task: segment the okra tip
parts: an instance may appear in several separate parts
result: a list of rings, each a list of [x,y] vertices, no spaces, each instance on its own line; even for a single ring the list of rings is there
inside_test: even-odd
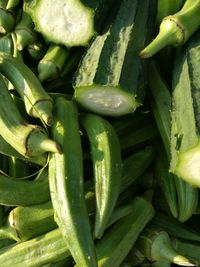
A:
[[[51,126],[53,122],[53,116],[51,115],[43,114],[41,115],[42,119],[47,126]]]
[[[62,149],[61,149],[60,145],[53,140],[49,139],[44,139],[40,144],[40,148],[45,151],[58,153],[60,154],[62,153]]]
[[[180,45],[184,43],[185,36],[184,35],[184,30],[178,22],[173,18],[169,16],[162,21],[160,25],[160,30],[158,34],[154,40],[139,53],[140,57],[143,58],[150,58],[162,49],[170,45],[176,46]]]
[[[173,263],[174,263],[181,266],[197,266],[197,265],[193,263],[189,260],[183,256],[179,255],[178,255],[174,258]]]

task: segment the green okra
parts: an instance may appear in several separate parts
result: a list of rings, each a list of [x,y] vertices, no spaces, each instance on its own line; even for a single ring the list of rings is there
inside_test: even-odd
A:
[[[67,247],[65,242],[62,237],[60,230],[58,228],[28,241],[23,242],[4,247],[0,251],[0,265],[6,267],[14,266],[17,267],[25,266],[34,267],[38,267],[50,263],[55,263],[59,261],[64,259],[70,255],[69,249]]]
[[[96,267],[97,265],[93,239],[92,238],[91,229],[84,196],[83,179],[83,159],[81,142],[78,119],[78,111],[75,103],[59,96],[55,101],[54,112],[54,119],[52,127],[52,136],[55,141],[61,145],[62,149],[62,153],[51,153],[49,163],[49,183],[52,202],[55,214],[55,219],[61,231],[63,237],[76,263],[83,267]]]
[[[7,53],[12,55],[13,53],[14,47],[12,37],[10,33],[7,34],[0,38],[0,51],[3,52]]]
[[[33,43],[37,38],[36,32],[34,30],[34,24],[32,20],[30,15],[26,12],[26,5],[24,4],[21,18],[17,24],[14,30],[14,32],[16,36],[16,45],[18,50],[22,50],[28,45]]]
[[[178,250],[176,251],[173,246],[172,242],[167,232],[154,229],[151,229],[147,227],[139,237],[136,243],[136,246],[142,253],[150,262],[161,261],[165,261],[173,263],[178,265],[185,266],[195,266],[195,264],[187,258],[181,255]]]
[[[0,8],[0,32],[1,34],[5,34],[11,32],[13,29],[15,25],[15,17],[12,11],[12,10],[5,9],[1,7]]]
[[[118,267],[124,260],[136,241],[142,231],[146,225],[152,218],[154,214],[154,209],[150,202],[147,201],[141,197],[136,197],[132,204],[132,212],[126,216],[121,219],[111,227],[106,232],[103,236],[96,244],[96,249],[98,261],[98,267],[104,267],[113,266]]]
[[[37,39],[34,43],[32,43],[27,46],[27,50],[30,55],[33,59],[38,61],[42,59],[44,56],[47,50],[46,43],[43,41],[41,41]]]
[[[8,54],[1,52],[0,55],[0,72],[13,84],[15,88],[18,92],[23,100],[24,101],[27,113],[31,116],[39,118],[43,121],[49,126],[52,122],[52,115],[53,101],[51,97],[47,94],[37,78],[27,65],[20,61],[14,57]]]
[[[157,3],[157,9],[156,20],[157,24],[160,24],[162,20],[166,17],[170,15],[172,15],[177,12],[178,12],[182,5],[184,1],[185,0],[158,0]]]
[[[172,107],[172,98],[170,94],[169,89],[159,72],[158,67],[155,62],[151,61],[149,71],[149,85],[150,89],[149,100],[155,120],[161,136],[164,145],[165,151],[160,147],[158,151],[158,159],[156,163],[157,177],[158,177],[164,194],[172,213],[175,218],[179,218],[180,221],[185,221],[190,218],[196,209],[198,200],[198,190],[179,178],[175,175],[169,172],[171,157],[171,130],[174,126],[171,113]]]
[[[163,213],[159,212],[157,212],[151,222],[150,225],[157,229],[162,229],[168,233],[171,236],[183,239],[194,241],[200,241],[200,233],[196,231],[192,228],[180,222],[176,219]]]
[[[6,9],[10,9],[15,7],[19,5],[21,1],[22,3],[22,0],[5,0],[5,3],[7,1],[6,5]]]
[[[7,206],[25,206],[37,204],[50,200],[50,196],[48,182],[48,173],[44,171],[44,179],[42,179],[38,181],[31,181],[18,179],[10,177],[4,175],[0,175],[0,204]]]
[[[199,135],[200,131],[199,116],[200,105],[199,107],[199,98],[200,82],[199,75],[200,67],[199,63],[200,55],[200,34],[198,31],[185,45],[185,46],[178,50],[176,55],[173,73],[172,90],[172,110],[171,147],[171,156],[170,171],[194,187],[200,187],[200,182],[199,165],[198,163],[200,155],[199,150]]]
[[[174,238],[172,239],[174,248],[186,257],[188,257],[192,261],[194,262],[194,266],[199,266],[200,264],[200,247],[199,242],[192,242],[187,240],[176,238]]]
[[[38,77],[41,82],[43,82],[46,80],[52,80],[58,77],[59,77],[61,70],[66,60],[69,55],[69,49],[63,46],[54,44],[50,44],[48,49],[45,54],[43,58],[39,61],[37,69],[38,69]]]
[[[115,130],[109,122],[105,119],[97,115],[90,113],[86,113],[81,118],[81,122],[89,140],[92,160],[93,164],[93,173],[95,182],[96,204],[96,214],[94,232],[94,238],[100,238],[103,234],[105,227],[114,208],[118,197],[120,192],[120,186],[122,170],[122,164],[120,146],[118,137]]]
[[[144,58],[150,57],[157,53],[161,49],[169,45],[178,46],[183,45],[193,34],[200,26],[200,15],[199,17],[200,9],[200,0],[186,0],[182,8],[178,12],[173,15],[165,17],[162,21],[160,25],[160,32],[152,42],[140,52],[140,56]]]
[[[42,154],[48,151],[60,151],[59,147],[54,141],[49,138],[43,128],[36,125],[29,124],[24,120],[16,107],[10,94],[6,86],[2,76],[0,76],[0,83],[1,87],[0,96],[1,101],[0,102],[0,115],[1,113],[0,119],[1,135],[6,141],[8,143],[19,153],[26,158],[34,157]]]

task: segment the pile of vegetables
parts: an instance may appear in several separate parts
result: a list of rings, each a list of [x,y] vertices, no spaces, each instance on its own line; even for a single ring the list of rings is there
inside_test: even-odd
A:
[[[185,266],[200,266],[199,198],[200,172],[200,0],[62,0],[0,0],[0,191],[0,266],[5,267],[51,267],[73,266],[80,267]]]

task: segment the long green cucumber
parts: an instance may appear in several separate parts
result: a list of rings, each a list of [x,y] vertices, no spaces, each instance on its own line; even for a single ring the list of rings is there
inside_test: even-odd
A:
[[[171,163],[170,170],[179,177],[195,187],[200,187],[200,177],[199,164],[198,164],[200,156],[199,149],[200,144],[199,137],[200,132],[199,115],[200,108],[199,101],[200,80],[199,75],[200,67],[199,63],[200,55],[200,35],[198,32],[177,54],[173,73],[172,112],[171,146]]]
[[[94,245],[92,237],[91,230],[84,197],[83,178],[83,160],[81,143],[78,120],[78,111],[75,104],[71,101],[66,100],[65,98],[60,97],[55,100],[54,115],[54,121],[52,127],[52,138],[61,145],[63,153],[51,153],[49,163],[49,182],[52,202],[55,213],[55,219],[61,231],[65,241],[76,263],[82,267],[97,266]]]
[[[17,59],[11,55],[1,52],[0,55],[0,72],[13,84],[15,88],[18,92],[23,100],[25,104],[26,110],[29,115],[39,118],[43,121],[48,125],[50,125],[52,121],[52,114],[51,114],[53,106],[53,101],[51,97],[47,94],[37,78],[27,65]]]
[[[174,217],[178,217],[180,221],[185,221],[191,217],[197,206],[198,198],[198,190],[187,183],[172,173],[168,173],[169,167],[169,162],[171,159],[171,128],[174,127],[171,115],[172,102],[172,98],[170,94],[169,89],[158,70],[158,66],[153,61],[150,63],[149,74],[149,79],[150,92],[149,99],[155,120],[161,136],[165,149],[165,151],[160,151],[159,156],[157,163],[157,171],[159,179],[161,182],[161,187],[165,195],[167,201],[171,209],[171,211]],[[165,156],[165,152],[167,155]]]
[[[86,109],[99,114],[111,116],[118,116],[134,112],[137,107],[140,106],[143,101],[145,93],[146,83],[145,73],[146,73],[147,62],[139,58],[138,54],[141,48],[145,45],[146,39],[151,31],[151,24],[149,16],[153,14],[151,8],[155,7],[147,0],[142,1],[132,0],[123,0],[114,21],[107,31],[100,35],[97,35],[86,52],[82,59],[76,74],[73,86],[75,90],[74,98],[80,105]]]
[[[122,164],[120,146],[119,142],[118,137],[115,130],[109,122],[105,119],[97,115],[88,113],[83,115],[81,119],[81,122],[85,130],[89,140],[93,165],[94,178],[95,182],[96,204],[96,214],[94,232],[94,238],[100,238],[102,236],[109,218],[115,206],[118,197],[120,192],[120,186],[122,170]]]
[[[44,153],[48,151],[58,151],[59,147],[54,141],[49,138],[43,128],[38,126],[27,123],[22,117],[14,103],[12,98],[8,91],[3,78],[0,74],[0,83],[1,87],[0,94],[0,119],[1,135],[6,141],[8,143],[18,152],[22,155],[27,158],[34,157]]]
[[[48,183],[48,175],[46,171],[45,171],[44,175],[44,179],[43,179],[39,181],[26,181],[1,175],[0,176],[0,204],[7,206],[24,206],[38,204],[49,200],[50,198],[49,188]]]
[[[85,1],[75,0],[68,0],[54,1],[50,4],[48,0],[39,1],[41,0],[34,1],[26,0],[30,10],[30,14],[35,24],[36,30],[42,34],[45,39],[54,43],[64,45],[68,47],[79,46],[86,46],[90,40],[96,33],[97,26],[101,25],[104,20],[107,13],[113,1],[97,0],[93,1],[83,0]]]
[[[154,210],[152,205],[147,201],[141,197],[134,198],[132,205],[132,212],[128,215],[119,220],[119,221],[110,228],[108,230],[103,236],[102,239],[97,242],[96,247],[98,262],[98,267],[118,267],[122,262],[125,258],[133,246],[141,232],[149,221],[151,220],[154,214]]]
[[[28,241],[23,242],[11,245],[0,250],[0,265],[6,267],[14,266],[17,267],[27,266],[32,267],[37,267],[41,266],[45,264],[56,262],[70,256],[70,253],[61,234],[60,229],[56,229],[43,235],[42,235]]]

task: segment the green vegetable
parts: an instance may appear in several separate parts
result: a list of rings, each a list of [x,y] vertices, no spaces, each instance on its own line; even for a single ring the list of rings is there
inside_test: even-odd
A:
[[[76,263],[82,267],[97,266],[94,246],[86,206],[84,195],[83,180],[83,160],[78,121],[78,111],[75,104],[71,101],[66,100],[65,98],[60,97],[55,100],[54,115],[54,121],[52,127],[52,138],[62,146],[62,154],[56,153],[50,153],[49,170],[49,182],[52,202],[55,214],[55,220],[61,230],[64,239]]]
[[[137,107],[140,106],[144,99],[146,84],[146,70],[147,62],[139,58],[138,53],[145,44],[147,38],[151,30],[151,23],[150,18],[152,14],[149,1],[123,0],[114,21],[108,29],[100,35],[96,36],[82,59],[76,74],[74,84],[75,93],[74,98],[83,108],[101,115],[118,116],[134,112]]]
[[[82,124],[87,134],[89,139],[93,165],[95,185],[96,201],[96,215],[94,233],[94,238],[101,238],[105,229],[106,225],[115,206],[120,190],[120,183],[122,170],[122,166],[120,146],[117,134],[112,126],[108,121],[97,115],[93,114],[85,114],[81,119]]]
[[[160,25],[160,32],[152,42],[140,52],[140,57],[147,58],[152,56],[160,50],[168,45],[179,46],[184,44],[200,26],[200,15],[199,17],[200,9],[200,0],[186,0],[183,6],[180,11],[179,11],[173,15],[165,17],[162,21]]]

